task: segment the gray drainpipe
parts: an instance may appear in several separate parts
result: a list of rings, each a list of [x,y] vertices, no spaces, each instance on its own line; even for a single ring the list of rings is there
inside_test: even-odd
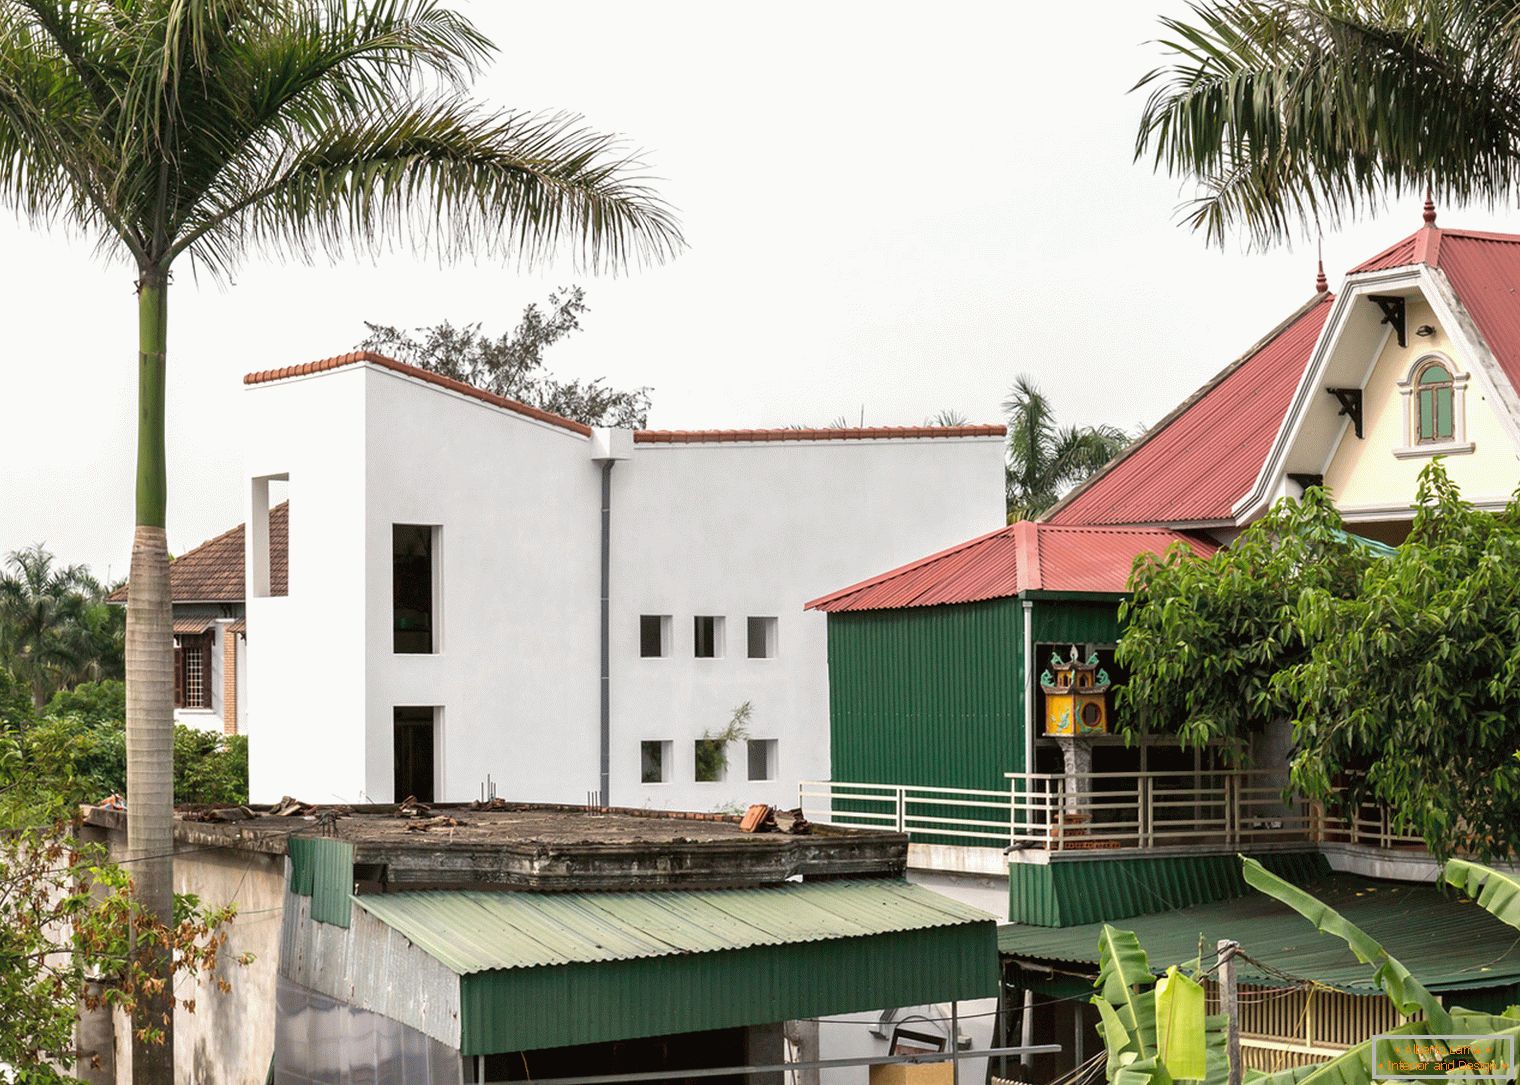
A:
[[[600,599],[600,793],[601,805],[610,807],[610,536],[611,514],[611,473],[616,460],[609,458],[602,462],[601,487]]]

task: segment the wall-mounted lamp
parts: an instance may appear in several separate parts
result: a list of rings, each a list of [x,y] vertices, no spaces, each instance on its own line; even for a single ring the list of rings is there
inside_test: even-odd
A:
[[[1429,324],[1419,325],[1416,331],[1416,335],[1420,337],[1430,337],[1434,335],[1436,331],[1435,327]]]

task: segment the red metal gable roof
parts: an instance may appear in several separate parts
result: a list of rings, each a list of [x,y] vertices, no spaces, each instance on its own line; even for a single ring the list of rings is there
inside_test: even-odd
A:
[[[1321,293],[1164,419],[1098,475],[1068,495],[1044,519],[1054,524],[1180,524],[1228,521],[1234,505],[1253,484],[1287,412],[1290,399],[1304,371],[1330,308],[1331,295]]]
[[[1117,594],[1125,592],[1134,560],[1142,553],[1161,553],[1178,542],[1204,557],[1218,549],[1214,544],[1163,528],[1066,526],[1021,521],[809,602],[805,608],[831,612],[874,610],[973,602],[1013,596],[1033,590]]]
[[[1437,266],[1445,272],[1460,301],[1470,315],[1512,386],[1520,391],[1520,236],[1444,230],[1430,230],[1440,235]]]

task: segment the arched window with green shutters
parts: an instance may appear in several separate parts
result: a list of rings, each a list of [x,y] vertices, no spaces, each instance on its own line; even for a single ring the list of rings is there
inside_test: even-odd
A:
[[[1454,391],[1452,373],[1441,361],[1432,360],[1420,370],[1416,380],[1417,440],[1421,444],[1450,441],[1454,439]]]

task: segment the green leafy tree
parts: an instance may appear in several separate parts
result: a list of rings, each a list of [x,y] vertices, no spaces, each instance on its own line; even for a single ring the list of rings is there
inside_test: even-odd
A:
[[[31,720],[33,713],[32,697],[24,685],[15,678],[4,664],[0,661],[0,733],[17,730],[23,727]]]
[[[1395,554],[1371,563],[1362,576],[1359,591],[1344,595],[1317,589],[1303,593],[1294,617],[1313,650],[1278,679],[1284,702],[1292,704],[1295,748],[1291,780],[1300,793],[1327,801],[1348,770],[1363,767],[1352,800],[1372,800],[1391,808],[1401,825],[1415,829],[1439,858],[1458,852],[1497,859],[1520,847],[1520,582],[1520,495],[1496,516],[1470,506],[1437,460],[1421,474],[1413,530]]]
[[[0,202],[36,223],[84,233],[134,268],[138,302],[136,511],[127,620],[129,850],[136,859],[133,886],[151,915],[170,923],[172,891],[172,639],[165,522],[167,483],[165,440],[168,298],[173,270],[187,260],[197,270],[226,278],[249,252],[308,256],[378,249],[397,234],[447,257],[470,250],[532,261],[553,250],[569,249],[593,268],[668,255],[681,243],[673,218],[617,141],[587,129],[573,116],[488,111],[469,99],[468,84],[493,47],[467,20],[438,0],[0,0]],[[172,1080],[172,1043],[134,1048],[133,1069],[139,1082]],[[162,1017],[170,994],[164,985],[146,1014]]]
[[[1295,701],[1276,679],[1284,670],[1306,659],[1312,646],[1301,625],[1296,604],[1311,589],[1329,598],[1347,597],[1359,590],[1361,577],[1374,558],[1345,532],[1338,512],[1322,490],[1312,487],[1301,500],[1283,499],[1228,547],[1205,559],[1178,545],[1163,555],[1142,555],[1131,576],[1131,595],[1119,608],[1123,630],[1115,656],[1130,676],[1117,694],[1121,728],[1132,736],[1142,731],[1175,732],[1190,746],[1221,740],[1237,752],[1249,735],[1294,715]]]
[[[1007,520],[1034,519],[1054,505],[1067,490],[1098,471],[1131,442],[1128,433],[1111,425],[1083,426],[1059,426],[1050,403],[1029,376],[1020,375],[1002,406],[1008,425],[1006,474]]]
[[[40,709],[54,691],[85,680],[120,676],[123,669],[122,646],[124,626],[120,611],[106,603],[106,591],[83,565],[62,566],[41,544],[8,553],[0,577],[0,663],[30,687],[34,706]]]
[[[644,428],[651,405],[649,387],[621,390],[608,387],[604,378],[559,380],[544,368],[544,354],[548,347],[580,329],[580,318],[587,310],[581,286],[551,292],[546,311],[530,303],[516,328],[495,338],[482,333],[478,323],[457,327],[448,322],[410,330],[366,322],[369,334],[359,346],[474,386],[594,426]]]
[[[1297,222],[1316,229],[1335,226],[1347,215],[1380,207],[1389,192],[1418,191],[1433,183],[1447,200],[1513,204],[1520,193],[1520,140],[1516,140],[1516,104],[1520,99],[1520,25],[1512,4],[1473,0],[1201,0],[1183,17],[1161,19],[1166,62],[1141,78],[1138,86],[1149,90],[1137,137],[1136,158],[1152,156],[1158,168],[1196,182],[1200,192],[1184,213],[1186,222],[1216,241],[1237,225],[1263,243],[1282,240]]]

